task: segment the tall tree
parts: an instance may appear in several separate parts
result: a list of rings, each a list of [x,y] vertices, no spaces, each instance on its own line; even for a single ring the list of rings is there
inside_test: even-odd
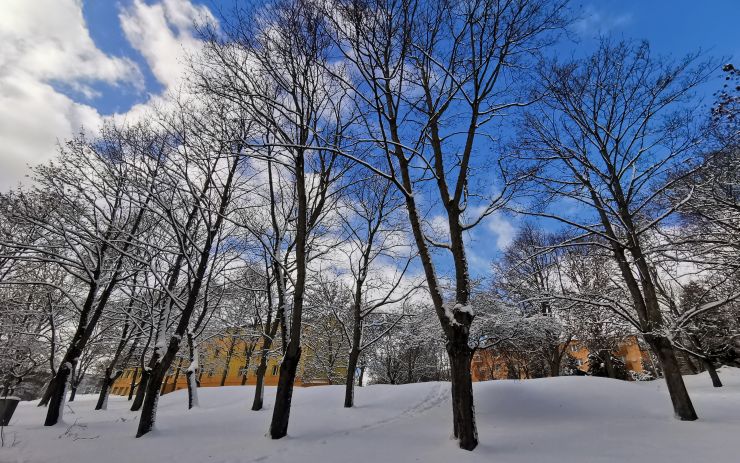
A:
[[[618,267],[620,280],[631,300],[630,307],[615,299],[599,302],[613,309],[637,328],[660,361],[676,416],[683,420],[695,420],[697,416],[683,381],[658,295],[657,282],[651,268],[651,260],[656,254],[651,234],[675,213],[675,207],[662,205],[660,199],[674,181],[671,177],[672,169],[687,161],[698,143],[698,134],[690,111],[691,93],[713,70],[708,64],[698,62],[696,54],[674,63],[654,57],[646,43],[613,43],[603,40],[594,55],[571,62],[550,62],[542,64],[537,92],[545,95],[535,112],[529,112],[524,120],[518,160],[535,160],[538,170],[531,178],[530,184],[543,201],[544,207],[523,212],[557,220],[575,229],[583,236],[590,237],[590,244],[607,250]],[[577,208],[563,207],[566,201],[581,206]]]
[[[453,433],[462,449],[473,450],[478,442],[470,367],[473,349],[469,344],[470,328],[475,315],[470,305],[471,287],[465,244],[465,233],[502,208],[513,193],[510,180],[504,173],[488,167],[497,165],[490,157],[477,155],[491,147],[482,140],[497,139],[492,121],[515,107],[528,104],[512,84],[532,62],[530,57],[549,42],[551,32],[564,25],[565,1],[525,0],[506,1],[486,0],[470,2],[398,0],[338,0],[327,3],[327,16],[335,19],[333,26],[336,47],[350,70],[341,76],[352,89],[365,131],[363,139],[379,155],[376,160],[345,153],[348,157],[392,181],[404,198],[409,220],[435,311],[444,333],[452,373]],[[454,287],[447,295],[440,282],[439,265],[432,256],[435,249],[441,249],[452,262]],[[431,240],[425,230],[425,215],[429,212],[440,215],[449,235],[443,243]],[[428,212],[420,200],[424,194],[429,194],[435,207]],[[475,172],[484,172],[486,183],[476,190]],[[496,182],[496,191],[486,187]]]

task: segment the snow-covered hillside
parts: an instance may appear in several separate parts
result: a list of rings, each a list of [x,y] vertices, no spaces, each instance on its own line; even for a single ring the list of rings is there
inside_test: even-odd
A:
[[[267,410],[250,412],[252,387],[203,388],[200,392],[200,408],[187,412],[185,390],[162,397],[156,431],[140,439],[134,439],[138,415],[129,411],[126,399],[111,397],[108,411],[93,411],[94,397],[81,396],[65,410],[64,424],[49,428],[42,427],[44,411],[31,403],[21,404],[10,426],[5,429],[6,448],[0,449],[0,462],[49,463],[87,462],[124,463],[174,462],[183,463],[225,462],[374,462],[559,462],[576,463],[648,461],[652,463],[704,461],[715,463],[740,462],[740,370],[724,368],[720,373],[726,387],[714,390],[705,374],[686,378],[701,421],[680,423],[671,416],[671,408],[663,381],[632,383],[592,377],[567,377],[520,381],[498,381],[475,384],[480,446],[472,453],[460,450],[449,437],[451,424],[448,382],[357,388],[355,409],[342,409],[343,389],[339,386],[296,389],[288,437],[276,442],[265,437],[274,389],[267,389]],[[13,448],[6,447],[15,439]]]

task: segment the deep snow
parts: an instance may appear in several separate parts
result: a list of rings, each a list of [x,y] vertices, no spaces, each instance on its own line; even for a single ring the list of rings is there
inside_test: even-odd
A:
[[[448,383],[429,383],[398,386],[379,385],[356,389],[356,409],[342,409],[343,387],[336,386],[295,389],[289,436],[276,442],[265,437],[275,390],[267,388],[264,411],[250,412],[253,387],[201,388],[199,408],[188,411],[186,391],[182,390],[162,397],[155,431],[141,439],[135,439],[138,413],[129,412],[126,399],[112,395],[108,410],[94,412],[95,396],[80,396],[65,410],[64,423],[48,429],[42,426],[45,409],[36,407],[34,403],[21,403],[9,427],[5,429],[6,448],[0,449],[0,462],[49,463],[89,462],[124,463],[175,462],[182,463],[226,462],[288,462],[293,463],[374,462],[558,462],[579,463],[648,461],[652,463],[677,463],[699,461],[718,463],[740,462],[740,369],[723,368],[720,373],[726,387],[714,390],[706,374],[686,378],[700,421],[683,423],[672,417],[670,403],[663,381],[630,383],[600,378],[566,377],[519,381],[495,381],[475,384],[480,446],[473,452],[460,451],[450,437],[451,415]]]

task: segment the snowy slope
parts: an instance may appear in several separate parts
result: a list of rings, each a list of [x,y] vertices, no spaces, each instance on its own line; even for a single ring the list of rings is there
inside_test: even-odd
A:
[[[715,463],[734,463],[740,461],[740,369],[722,369],[720,374],[727,387],[714,390],[705,375],[686,378],[701,421],[689,423],[673,419],[670,404],[663,382],[629,383],[600,378],[572,377],[477,383],[475,389],[481,446],[471,453],[459,450],[449,437],[451,425],[448,383],[435,383],[357,388],[355,409],[342,409],[343,388],[338,386],[296,389],[288,437],[275,442],[265,437],[275,388],[266,390],[266,411],[250,412],[252,387],[201,388],[199,409],[187,411],[185,390],[162,397],[156,431],[141,439],[134,439],[138,415],[129,411],[126,400],[112,396],[108,411],[93,411],[95,397],[81,396],[65,411],[64,423],[48,429],[42,426],[44,411],[31,403],[21,404],[10,426],[5,431],[6,442],[16,440],[14,447],[0,449],[0,462],[49,463],[87,462],[124,463],[173,462],[184,463],[223,462],[374,462],[561,462],[576,463],[649,461],[653,463],[703,461]]]

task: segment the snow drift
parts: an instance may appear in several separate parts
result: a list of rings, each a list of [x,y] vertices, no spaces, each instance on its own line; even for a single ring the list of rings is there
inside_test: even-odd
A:
[[[630,383],[601,378],[567,377],[519,381],[497,381],[474,384],[481,445],[473,452],[462,451],[450,438],[451,412],[448,383],[428,383],[399,386],[379,385],[356,389],[356,408],[343,409],[343,386],[296,388],[288,437],[277,441],[265,437],[276,389],[267,387],[265,409],[258,412],[249,411],[254,387],[201,388],[199,408],[188,411],[185,389],[162,397],[155,432],[136,440],[137,413],[128,411],[126,398],[111,396],[108,410],[94,411],[95,396],[80,396],[67,406],[63,423],[49,428],[42,427],[44,410],[28,402],[20,404],[11,425],[5,429],[6,448],[0,449],[0,463],[55,463],[104,461],[108,463],[155,462],[201,463],[206,462],[411,462],[561,462],[576,463],[648,461],[652,463],[674,463],[700,460],[716,463],[735,463],[737,459],[740,430],[740,370],[725,368],[719,371],[726,388],[714,389],[705,374],[685,378],[701,420],[694,422],[681,422],[672,418],[670,401],[663,382]]]

